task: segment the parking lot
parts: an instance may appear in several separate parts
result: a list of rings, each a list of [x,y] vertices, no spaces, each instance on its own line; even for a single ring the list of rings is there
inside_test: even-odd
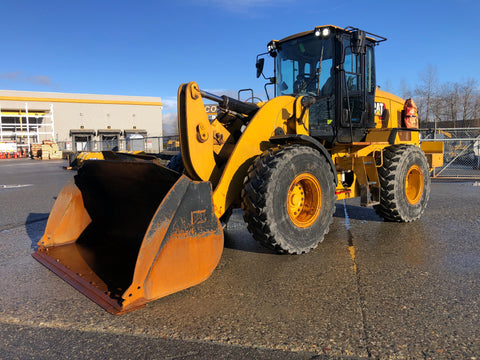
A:
[[[40,359],[63,358],[79,359],[140,358],[148,359],[183,358],[328,359],[384,358],[401,359],[480,359],[480,183],[475,181],[457,182],[433,182],[429,205],[423,217],[417,222],[406,224],[384,222],[371,208],[360,208],[358,200],[337,201],[333,224],[323,243],[310,253],[296,256],[278,255],[259,246],[247,231],[240,211],[234,212],[225,232],[225,248],[219,264],[211,277],[200,285],[152,302],[145,308],[119,316],[110,315],[36,261],[30,256],[43,233],[50,208],[63,185],[75,173],[63,169],[64,161],[38,161],[20,159],[0,161],[0,358]]]

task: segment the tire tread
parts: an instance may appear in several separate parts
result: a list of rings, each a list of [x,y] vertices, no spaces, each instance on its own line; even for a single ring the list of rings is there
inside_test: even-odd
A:
[[[336,206],[331,206],[328,224],[324,228],[322,233],[318,235],[318,240],[308,247],[301,247],[296,245],[290,241],[286,241],[280,236],[276,236],[273,224],[276,220],[271,209],[268,205],[269,201],[268,184],[274,177],[280,165],[290,161],[296,156],[301,156],[306,153],[311,152],[319,155],[318,151],[309,147],[297,145],[288,145],[269,149],[262,153],[249,168],[248,173],[244,180],[244,187],[242,191],[242,208],[244,211],[244,219],[247,224],[247,229],[260,244],[279,253],[298,254],[305,253],[316,247],[323,239],[333,221],[333,214]],[[324,162],[323,167],[329,169],[332,180],[333,190],[335,187],[333,173],[324,157],[320,154],[319,159]]]

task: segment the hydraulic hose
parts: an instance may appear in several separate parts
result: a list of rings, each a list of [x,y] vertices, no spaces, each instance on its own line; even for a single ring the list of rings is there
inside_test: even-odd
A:
[[[233,111],[242,114],[249,116],[253,116],[257,112],[259,108],[256,104],[252,103],[248,103],[229,97],[225,95],[220,96],[206,92],[207,91],[200,90],[202,97],[217,102],[222,109]]]

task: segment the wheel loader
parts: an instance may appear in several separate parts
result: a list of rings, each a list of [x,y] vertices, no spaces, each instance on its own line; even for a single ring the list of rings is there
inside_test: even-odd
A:
[[[406,222],[417,220],[426,208],[430,191],[429,169],[442,165],[442,150],[437,143],[423,143],[419,148],[419,131],[415,128],[416,112],[403,100],[376,87],[374,48],[386,38],[351,27],[343,28],[327,25],[267,43],[267,52],[257,56],[256,77],[265,76],[275,96],[264,102],[246,102],[226,96],[218,96],[204,91],[194,82],[180,85],[178,92],[178,116],[181,153],[169,168],[144,158],[132,156],[99,161],[86,161],[60,193],[53,207],[44,233],[33,256],[46,266],[109,312],[119,314],[139,308],[151,301],[200,283],[209,277],[219,262],[223,249],[223,225],[233,208],[242,208],[249,232],[261,244],[281,254],[299,254],[308,252],[322,242],[332,221],[336,200],[359,197],[362,206],[374,206],[377,213],[387,221]],[[214,120],[209,120],[203,102],[207,100],[218,104],[219,112]],[[275,63],[273,78],[263,75],[264,62],[269,55]]]

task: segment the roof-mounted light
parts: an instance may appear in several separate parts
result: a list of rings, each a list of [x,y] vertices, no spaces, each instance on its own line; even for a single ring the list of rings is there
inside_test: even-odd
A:
[[[277,41],[275,40],[273,40],[268,43],[267,48],[268,51],[271,56],[274,57],[277,55]]]
[[[331,32],[330,28],[326,27],[324,28],[316,28],[314,33],[316,37],[328,39],[327,38],[330,36]]]
[[[276,49],[276,45],[274,41],[270,41],[272,42],[269,42],[267,46],[267,50],[270,52],[274,51]]]

